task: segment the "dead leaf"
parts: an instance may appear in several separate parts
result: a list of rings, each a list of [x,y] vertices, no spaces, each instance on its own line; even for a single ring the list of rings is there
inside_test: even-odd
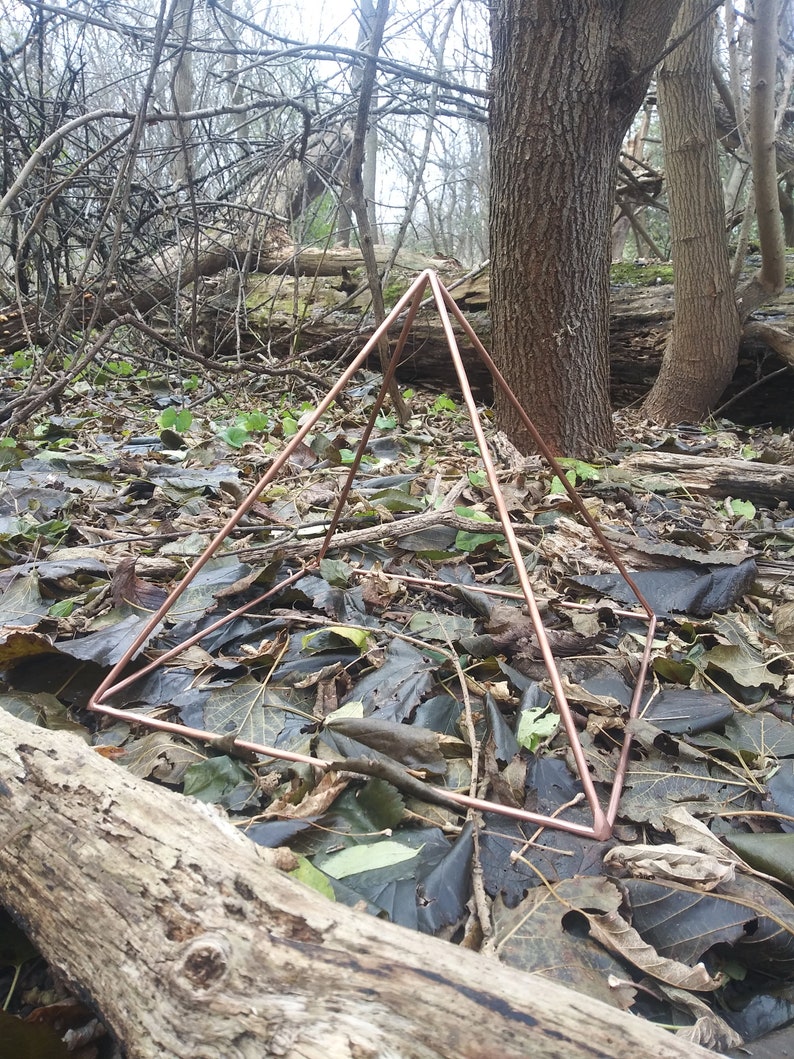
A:
[[[619,955],[644,972],[661,981],[679,988],[700,991],[714,991],[724,984],[723,977],[712,977],[702,963],[697,963],[694,967],[659,955],[653,947],[645,942],[639,934],[616,909],[599,916],[587,914],[591,936],[611,951]]]
[[[604,857],[604,865],[618,864],[635,877],[665,879],[689,884],[705,890],[712,890],[723,882],[733,880],[736,865],[728,858],[722,860],[712,855],[670,844],[650,845],[615,846]]]
[[[273,817],[284,819],[299,819],[321,816],[331,805],[350,783],[351,776],[341,777],[335,771],[328,771],[322,777],[311,793],[303,796],[296,805],[291,794],[286,795],[272,802],[263,815],[268,818]]]

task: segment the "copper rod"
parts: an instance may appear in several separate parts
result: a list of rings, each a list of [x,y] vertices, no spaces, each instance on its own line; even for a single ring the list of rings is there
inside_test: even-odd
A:
[[[274,460],[267,471],[252,488],[246,497],[204,550],[182,580],[171,592],[89,700],[88,709],[95,709],[119,675],[147,641],[159,623],[218,549],[230,532],[255,504],[262,491],[276,476],[292,454],[376,347],[380,338],[411,300],[415,290],[426,285],[428,273],[424,272],[418,277],[366,343],[358,355],[335,383],[309,418],[290,440],[286,447]]]
[[[315,559],[261,595],[220,618],[209,626],[156,657],[151,663],[113,684],[111,693],[115,694],[135,683],[149,673],[163,665],[212,633],[255,607],[305,575],[315,564]]]
[[[337,503],[329,526],[319,550],[318,558],[323,558],[327,552],[353,485],[355,475],[359,467],[378,415],[395,377],[398,364],[421,302],[421,296],[427,284],[427,280],[423,273],[411,289],[416,288],[410,307],[395,348],[391,356],[378,394],[371,410]]]
[[[263,602],[316,566],[329,548],[370,437],[428,285],[437,308],[498,515],[521,589],[521,596],[527,606],[587,803],[593,815],[592,827],[429,786],[427,792],[454,805],[485,811],[586,837],[604,839],[611,834],[628,765],[632,735],[625,733],[606,814],[601,806],[523,560],[476,407],[449,314],[458,321],[499,388],[512,405],[542,455],[558,477],[574,505],[632,591],[645,614],[621,610],[613,613],[649,622],[645,645],[627,717],[637,717],[650,659],[656,622],[655,614],[565,474],[565,470],[541,437],[461,311],[433,272],[426,269],[413,283],[311,414],[151,618],[88,701],[89,708],[124,721],[212,742],[219,737],[214,733],[108,706],[102,699],[125,688],[225,624]],[[327,530],[315,558],[262,595],[231,612],[128,677],[117,680],[192,581],[271,482],[405,309],[407,315]],[[326,771],[333,765],[310,756],[235,739],[233,745],[275,759],[304,764]],[[498,591],[479,586],[459,586],[496,595]],[[401,575],[387,575],[418,583],[434,583]]]
[[[593,783],[556,664],[528,576],[506,504],[500,489],[496,472],[482,427],[441,289],[436,277],[431,275],[430,282],[435,294],[442,325],[473,430],[476,438],[496,508],[535,632],[540,652],[548,672],[560,718],[570,743],[584,793],[593,815],[593,831],[597,836],[603,834],[608,827],[606,818]]]
[[[219,734],[173,722],[103,705],[100,712],[131,725],[135,724],[212,744],[219,740]],[[427,790],[436,797],[458,806],[496,813],[535,824],[545,824],[549,818],[514,807],[502,805],[434,786],[428,786]],[[315,757],[236,738],[232,742],[233,747],[274,759],[299,764],[305,764],[324,772],[333,770],[344,771],[344,761],[330,762]],[[594,829],[560,819],[558,828],[587,837],[596,837]]]
[[[554,471],[571,500],[630,588],[650,619],[654,614],[653,610],[638,587],[615,550],[606,538],[598,524],[581,500],[573,485],[569,482],[563,466],[552,452],[511,390],[504,377],[448,292],[441,286],[441,292],[444,303],[450,310],[464,330],[499,388],[519,416],[538,449]]]

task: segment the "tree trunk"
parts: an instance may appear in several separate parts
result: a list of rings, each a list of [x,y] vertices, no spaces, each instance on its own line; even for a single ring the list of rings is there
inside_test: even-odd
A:
[[[672,31],[674,38],[701,20],[662,64],[658,77],[659,107],[667,176],[672,252],[676,278],[674,325],[658,378],[644,406],[649,417],[665,422],[700,421],[714,406],[732,378],[737,363],[741,329],[731,278],[723,215],[724,205],[718,163],[711,91],[712,23],[705,15],[710,0],[685,0]]]
[[[778,190],[775,115],[775,93],[778,47],[778,22],[779,0],[765,0],[754,9],[751,70],[750,127],[753,177],[755,193],[757,227],[762,256],[761,270],[736,294],[742,320],[785,288],[785,256]]]
[[[265,1059],[271,1055],[293,1059],[480,1059],[531,1056],[535,1059],[624,1059],[649,1053],[660,1059],[705,1059],[713,1055],[644,1021],[538,977],[528,975],[439,940],[410,932],[329,901],[273,868],[265,856],[214,809],[137,779],[72,736],[34,727],[0,711],[0,899],[27,927],[44,955],[92,998],[133,1059]]]
[[[661,51],[680,1],[608,3],[596,0],[496,0],[492,8],[493,70],[491,116],[491,183],[492,309],[494,357],[512,389],[553,451],[582,457],[613,443],[608,386],[608,347],[610,232],[617,163],[623,136],[643,97],[655,56]],[[496,403],[500,425],[525,448],[515,413],[503,399]]]

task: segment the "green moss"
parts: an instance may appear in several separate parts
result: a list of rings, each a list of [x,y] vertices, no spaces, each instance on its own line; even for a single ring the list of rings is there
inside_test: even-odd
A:
[[[387,308],[392,308],[408,288],[409,282],[405,280],[392,280],[383,290],[384,303]]]
[[[642,266],[631,263],[620,263],[611,265],[611,283],[616,284],[624,284],[629,283],[639,286],[649,286],[673,283],[673,266],[668,263],[655,263]]]

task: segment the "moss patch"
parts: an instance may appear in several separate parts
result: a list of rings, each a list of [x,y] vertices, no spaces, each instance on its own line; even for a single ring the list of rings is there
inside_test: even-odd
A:
[[[612,284],[631,284],[637,286],[649,286],[673,283],[673,266],[669,263],[657,263],[645,265],[639,265],[631,263],[620,263],[611,265],[610,275]]]

